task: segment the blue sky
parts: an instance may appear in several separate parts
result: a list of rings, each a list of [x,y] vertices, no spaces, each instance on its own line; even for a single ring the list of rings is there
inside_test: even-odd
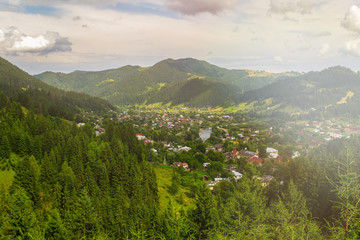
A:
[[[119,67],[130,64],[134,65],[149,66],[165,58],[175,59],[189,57],[200,59],[226,68],[264,70],[271,72],[321,70],[331,66],[340,65],[348,67],[356,71],[360,70],[359,60],[360,54],[360,2],[352,0],[209,0],[109,0],[102,1],[87,0],[2,0],[0,4],[0,55],[32,74],[48,71],[70,72],[76,70],[99,70]]]

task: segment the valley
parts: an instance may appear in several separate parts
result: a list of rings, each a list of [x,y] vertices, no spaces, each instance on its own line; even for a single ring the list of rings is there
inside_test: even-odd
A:
[[[4,90],[0,95],[0,155],[1,221],[0,236],[53,236],[59,239],[90,238],[103,239],[105,235],[112,239],[153,239],[157,236],[174,239],[252,239],[255,235],[262,239],[287,239],[295,234],[299,238],[322,239],[337,238],[346,234],[356,236],[356,225],[346,232],[342,227],[346,219],[340,213],[346,209],[357,217],[357,207],[348,208],[338,203],[348,197],[350,206],[355,206],[358,198],[356,187],[359,162],[356,156],[360,137],[360,122],[356,108],[358,99],[358,74],[341,67],[328,68],[320,72],[275,74],[245,70],[225,70],[194,59],[166,60],[149,68],[127,66],[119,69],[93,73],[75,72],[68,75],[47,73],[60,85],[70,91],[61,90],[42,82],[3,60],[0,73]],[[102,99],[74,91],[76,82],[78,91],[90,91],[105,87],[119,93],[120,98],[129,99],[114,107],[106,102],[107,96]],[[128,76],[141,87],[141,91],[134,86],[127,88]],[[352,189],[351,197],[340,194],[345,187]],[[84,81],[65,79],[72,75],[81,76]],[[246,88],[245,80],[258,82]],[[17,224],[30,221],[26,227]],[[19,209],[28,209],[19,216]],[[344,183],[344,179],[350,180],[352,185]],[[168,67],[168,72],[163,72],[163,66]],[[131,100],[126,94],[137,97]],[[123,89],[116,88],[115,82]],[[59,76],[65,77],[59,82]]]

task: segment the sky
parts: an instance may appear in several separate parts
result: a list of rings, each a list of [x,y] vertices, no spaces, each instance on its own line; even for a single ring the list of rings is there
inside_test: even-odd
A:
[[[45,0],[0,0],[0,56],[6,59],[31,74],[40,73],[45,71],[70,72],[77,70],[89,70],[94,71],[121,67],[127,65],[150,66],[161,60],[169,58],[176,59],[189,57],[207,61],[218,66],[230,69],[244,69],[263,70],[271,72],[298,71],[302,72],[317,71],[333,66],[341,65],[356,71],[360,71],[360,0],[201,0]]]

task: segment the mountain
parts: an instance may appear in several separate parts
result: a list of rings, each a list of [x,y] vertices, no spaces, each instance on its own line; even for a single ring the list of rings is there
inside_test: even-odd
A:
[[[206,62],[190,58],[176,60],[170,59],[164,60],[150,67],[145,68],[138,66],[126,66],[121,68],[95,72],[76,71],[68,74],[61,73],[47,72],[37,75],[35,77],[51,85],[67,90],[79,91],[108,100],[110,103],[118,105],[163,102],[161,103],[183,104],[195,106],[213,106],[234,103],[235,96],[247,90],[256,89],[277,81],[286,76],[299,75],[296,73],[291,73],[273,74],[260,71],[240,70],[230,70],[213,65]]]
[[[106,111],[113,108],[113,106],[103,100],[83,93],[69,92],[56,88],[45,83],[30,75],[4,59],[0,57],[0,89],[6,96],[19,102],[25,107],[31,109],[39,113],[49,114],[53,116],[57,116],[71,120],[74,118],[74,115],[80,113],[80,110],[93,111],[99,112]]]
[[[239,101],[248,103],[255,102],[257,106],[264,107],[272,111],[277,110],[290,113],[319,111],[338,115],[343,114],[351,114],[360,115],[360,110],[358,107],[360,103],[360,74],[344,67],[337,66],[329,68],[319,72],[311,72],[295,77],[282,79],[276,82],[255,90],[249,91],[241,95]]]

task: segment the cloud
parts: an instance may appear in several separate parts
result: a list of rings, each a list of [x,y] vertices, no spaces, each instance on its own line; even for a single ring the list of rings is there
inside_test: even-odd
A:
[[[344,28],[350,31],[356,32],[356,33],[360,34],[360,9],[358,6],[354,5],[352,6],[351,6],[349,10],[346,14],[344,18],[341,23]]]
[[[270,8],[268,12],[271,16],[271,14],[276,14],[285,15],[288,13],[298,13],[303,15],[307,14],[311,14],[312,8],[313,10],[313,5],[307,0],[295,0],[297,1],[291,0],[287,0],[283,1],[279,0],[270,0]]]
[[[355,39],[357,40],[350,40],[345,42],[341,48],[342,51],[346,54],[356,56],[360,56],[360,39]]]
[[[279,62],[283,62],[283,61],[282,57],[278,56],[277,56],[273,58],[274,61]]]
[[[30,36],[20,32],[16,27],[11,27],[6,29],[0,29],[0,51],[4,52],[9,55],[16,55],[20,53],[32,53],[40,55],[44,55],[48,54],[52,52],[68,52],[73,51],[71,47],[72,43],[66,38],[62,37],[56,32],[51,32],[49,31],[42,35],[36,36],[37,37]]]
[[[238,0],[182,0],[167,0],[167,5],[169,9],[179,12],[184,15],[197,15],[201,13],[210,13],[214,15],[216,15],[225,10],[230,9],[236,5],[237,1]]]
[[[319,51],[319,55],[322,56],[328,53],[330,49],[330,45],[326,43],[324,45],[323,43]]]
[[[310,50],[312,47],[312,45],[310,41],[305,38],[304,37],[303,35],[299,34],[295,36],[286,40],[285,41],[284,43],[286,47],[292,51],[297,51],[302,52]]]
[[[8,4],[13,5],[19,5],[26,4],[34,6],[35,5],[44,5],[63,4],[68,4],[87,5],[97,5],[95,6],[104,5],[113,5],[119,2],[121,2],[121,0],[104,0],[100,1],[96,0],[25,0],[17,1],[9,0],[5,0]]]

